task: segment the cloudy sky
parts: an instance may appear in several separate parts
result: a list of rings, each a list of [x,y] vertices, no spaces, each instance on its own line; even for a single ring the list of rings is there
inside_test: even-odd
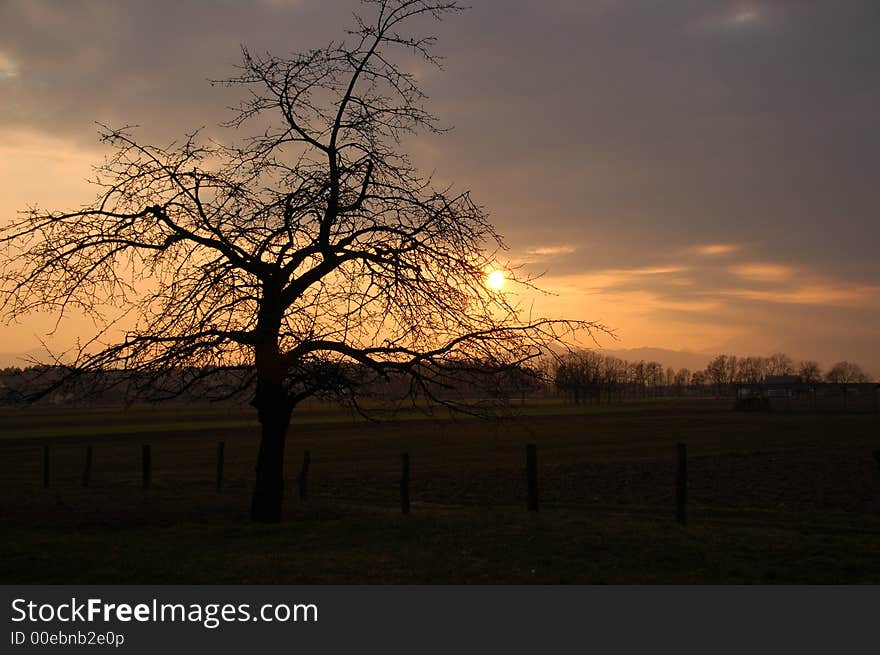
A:
[[[510,261],[544,273],[542,287],[557,294],[536,300],[540,312],[601,321],[617,329],[615,348],[656,347],[705,353],[767,354],[778,349],[827,363],[847,357],[880,374],[880,166],[880,3],[868,0],[472,0],[473,9],[435,27],[446,70],[420,70],[434,111],[453,132],[408,143],[422,169],[471,189],[508,241]],[[93,122],[140,125],[144,140],[167,140],[194,128],[216,125],[234,98],[205,80],[231,75],[242,43],[255,51],[296,52],[343,37],[354,3],[346,0],[153,0],[149,2],[0,0],[0,221],[33,202],[52,209],[75,207],[94,195],[84,180],[101,157]],[[52,323],[47,316],[5,328],[1,351],[32,350]],[[55,342],[76,331],[75,321]]]

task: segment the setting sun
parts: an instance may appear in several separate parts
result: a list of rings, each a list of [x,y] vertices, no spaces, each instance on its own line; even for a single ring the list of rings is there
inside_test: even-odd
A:
[[[488,275],[487,280],[487,284],[489,288],[496,291],[500,291],[504,287],[505,277],[503,271],[498,270],[494,270]]]

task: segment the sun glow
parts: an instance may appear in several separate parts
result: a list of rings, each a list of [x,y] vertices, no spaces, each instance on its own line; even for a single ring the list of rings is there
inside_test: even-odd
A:
[[[503,288],[505,281],[505,276],[503,271],[495,270],[487,275],[487,286],[494,291],[499,291]]]

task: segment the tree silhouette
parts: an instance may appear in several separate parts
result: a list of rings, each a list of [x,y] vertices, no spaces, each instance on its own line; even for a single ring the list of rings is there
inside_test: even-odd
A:
[[[814,360],[804,360],[799,363],[797,373],[803,383],[808,384],[815,384],[822,381],[822,373],[820,365]]]
[[[86,380],[91,384],[125,384],[130,398],[163,398],[195,389],[212,397],[251,394],[262,427],[251,512],[253,520],[277,521],[281,518],[285,437],[294,407],[311,396],[330,392],[357,404],[357,392],[377,380],[408,379],[407,392],[447,403],[437,392],[472,361],[495,370],[519,366],[573,331],[602,327],[587,322],[525,319],[504,294],[488,289],[484,279],[504,244],[470,194],[437,187],[417,172],[400,145],[407,134],[441,131],[414,76],[399,63],[415,56],[435,65],[434,37],[410,35],[411,22],[461,11],[458,3],[426,0],[373,0],[371,18],[358,17],[346,40],[287,58],[244,52],[238,75],[221,83],[245,89],[245,98],[226,125],[229,141],[205,140],[197,131],[167,147],[140,144],[130,128],[101,127],[101,137],[112,153],[96,171],[100,193],[93,205],[67,213],[48,213],[35,208],[3,230],[3,308],[8,319],[34,311],[85,313],[98,324],[94,337],[57,362],[51,387]]]
[[[847,361],[841,361],[834,364],[826,374],[826,380],[830,383],[842,384],[853,383],[864,383],[870,381],[870,377],[858,364]]]

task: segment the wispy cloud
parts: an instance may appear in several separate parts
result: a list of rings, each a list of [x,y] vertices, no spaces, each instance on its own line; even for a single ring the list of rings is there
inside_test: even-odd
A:
[[[747,300],[784,304],[861,308],[880,307],[880,286],[868,284],[859,284],[852,281],[818,273],[808,268],[768,262],[748,262],[727,268],[727,271],[736,279],[734,288],[720,288],[720,295]]]
[[[739,2],[735,3],[717,3],[722,6],[717,10],[703,16],[691,25],[698,31],[706,33],[719,32],[734,32],[759,26],[767,22],[770,18],[768,8],[759,6],[754,2]]]
[[[533,256],[538,256],[542,257],[549,256],[573,254],[578,249],[573,246],[543,246],[528,250],[526,254]]]
[[[557,293],[584,293],[588,294],[605,293],[617,293],[624,290],[631,291],[636,290],[640,291],[644,286],[653,286],[658,282],[674,283],[688,268],[683,266],[658,266],[652,267],[614,268],[597,270],[569,275],[550,276],[544,280],[547,289]]]
[[[716,243],[718,244],[705,244],[693,246],[689,250],[694,253],[706,256],[712,256],[723,255],[735,252],[739,250],[740,246],[736,244]]]
[[[626,275],[633,275],[637,276],[650,275],[665,275],[685,272],[688,268],[684,266],[657,266],[655,267],[645,267],[621,269],[611,269],[614,271]]]
[[[793,267],[784,265],[768,263],[748,263],[736,266],[730,269],[731,273],[745,279],[757,281],[768,281],[768,282],[789,280],[797,275],[797,270]]]
[[[723,21],[728,25],[734,27],[745,26],[756,22],[761,19],[761,14],[755,7],[742,7],[730,13]]]
[[[786,289],[772,290],[748,289],[729,289],[718,292],[722,295],[748,300],[785,304],[859,308],[863,308],[877,305],[877,300],[880,296],[880,286],[862,286],[858,287],[846,286],[828,283],[811,283]]]
[[[19,70],[18,65],[11,57],[0,51],[0,80],[12,78],[18,76]]]

